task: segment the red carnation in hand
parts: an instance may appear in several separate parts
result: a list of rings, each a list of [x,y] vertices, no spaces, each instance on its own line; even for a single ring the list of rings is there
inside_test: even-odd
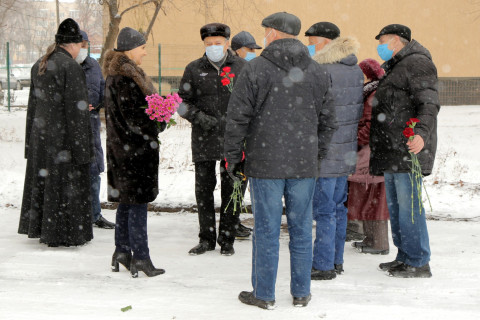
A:
[[[228,77],[233,78],[235,77],[235,74],[232,73],[228,75]]]
[[[228,86],[226,85],[230,84],[230,80],[227,78],[223,78],[221,81],[223,86]]]
[[[227,74],[224,72],[223,72],[219,75],[222,77],[223,77]]]
[[[414,136],[414,130],[412,128],[408,127],[403,130],[403,134],[406,138],[410,139],[409,138]]]
[[[227,67],[229,66],[225,67],[222,69],[222,70],[227,73],[231,71],[231,67]]]

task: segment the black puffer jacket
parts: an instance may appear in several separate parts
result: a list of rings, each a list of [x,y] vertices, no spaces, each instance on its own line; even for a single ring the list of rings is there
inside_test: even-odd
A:
[[[381,175],[385,172],[410,172],[410,155],[406,144],[407,140],[402,133],[407,126],[406,122],[411,118],[417,118],[421,121],[415,127],[415,133],[421,136],[426,144],[418,156],[424,176],[430,174],[433,167],[437,144],[437,115],[440,108],[438,92],[438,84],[437,71],[429,51],[416,41],[413,40],[390,60],[382,65],[386,72],[386,76],[381,79],[372,104],[372,120],[370,136],[371,157],[370,170],[373,175]]]
[[[184,118],[192,123],[191,142],[192,148],[192,162],[207,161],[223,160],[223,147],[226,118],[228,102],[231,94],[227,87],[223,86],[221,82],[222,78],[220,75],[221,71],[215,68],[205,55],[204,56],[190,63],[186,68],[180,84],[179,95],[183,100],[186,110],[179,109],[178,113]],[[230,73],[236,74],[232,81],[235,87],[238,76],[245,63],[245,60],[228,52],[226,59],[221,68],[228,67],[232,68]],[[215,117],[219,124],[213,129],[206,131],[195,121],[199,112]]]
[[[330,42],[320,51],[313,56],[313,59],[326,67],[329,72],[332,84],[332,98],[329,102],[336,112],[336,121],[339,128],[335,132],[330,143],[326,157],[320,162],[319,177],[337,177],[346,176],[355,172],[357,157],[357,135],[358,123],[362,115],[363,105],[363,87],[364,79],[363,72],[357,64],[357,59],[356,55],[359,45],[356,39],[348,37],[342,38],[339,37]]]
[[[328,74],[325,67],[319,65],[310,58],[307,48],[299,41],[294,39],[281,39],[273,42],[262,52],[261,56],[250,61],[239,76],[228,107],[227,125],[225,135],[225,154],[228,162],[237,163],[241,161],[243,145],[246,141],[245,174],[250,177],[268,179],[292,179],[317,177],[318,157],[325,156],[328,144],[335,129],[334,109],[327,109],[323,103],[330,84]]]

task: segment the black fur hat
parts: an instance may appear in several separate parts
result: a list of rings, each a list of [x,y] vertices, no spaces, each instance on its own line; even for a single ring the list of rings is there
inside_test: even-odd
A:
[[[60,23],[56,36],[55,34],[55,41],[57,44],[76,43],[80,43],[84,40],[80,32],[80,29],[76,21],[70,18],[68,18]]]
[[[228,40],[230,37],[230,30],[229,26],[221,23],[212,23],[205,25],[200,29],[201,38],[203,41],[206,37],[215,36],[220,36],[224,37]]]

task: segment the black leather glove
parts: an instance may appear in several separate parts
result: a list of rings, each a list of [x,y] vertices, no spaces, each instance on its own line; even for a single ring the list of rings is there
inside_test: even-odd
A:
[[[246,178],[245,177],[243,174],[242,169],[242,163],[228,163],[227,172],[231,178],[235,181],[241,181]]]
[[[216,127],[218,125],[218,121],[216,117],[208,115],[201,111],[200,111],[196,113],[195,123],[201,126],[204,131],[209,131]]]

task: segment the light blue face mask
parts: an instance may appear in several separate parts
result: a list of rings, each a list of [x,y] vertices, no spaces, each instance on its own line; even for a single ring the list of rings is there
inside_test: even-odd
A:
[[[315,50],[316,45],[309,45],[307,46],[310,56],[314,56],[316,52],[316,48]]]
[[[388,47],[388,43],[384,43],[386,44],[381,44],[377,46],[377,50],[378,54],[382,60],[386,61],[390,60],[393,56],[393,52],[395,51],[389,49]]]
[[[247,61],[249,61],[255,58],[256,56],[256,54],[252,52],[247,52],[245,59]]]
[[[213,45],[206,47],[206,54],[209,59],[214,62],[219,62],[223,58],[225,54],[223,50],[224,50],[224,46],[222,45]]]

